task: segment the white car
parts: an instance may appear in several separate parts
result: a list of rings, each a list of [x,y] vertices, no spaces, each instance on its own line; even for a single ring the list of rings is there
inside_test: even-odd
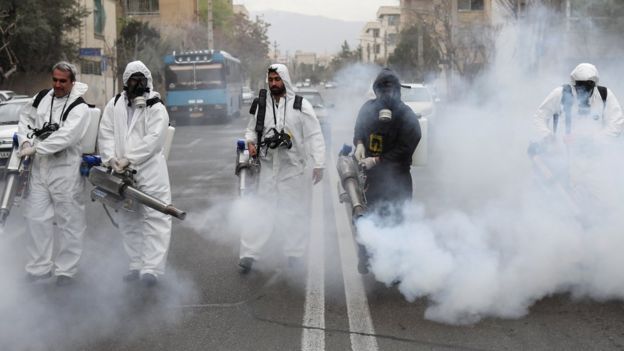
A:
[[[243,87],[242,90],[242,100],[243,104],[251,104],[253,101],[255,97],[255,92],[248,87]]]
[[[422,84],[402,84],[401,93],[401,100],[412,109],[414,113],[419,114],[431,121],[433,116],[435,116],[436,108],[435,104],[436,100],[428,87]]]
[[[31,98],[13,98],[13,99],[6,101],[0,103],[0,170],[5,168],[11,153],[12,148],[13,136],[18,131],[19,111],[24,105],[32,102]]]

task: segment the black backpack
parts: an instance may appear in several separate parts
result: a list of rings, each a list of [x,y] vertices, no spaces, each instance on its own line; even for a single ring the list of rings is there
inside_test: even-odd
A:
[[[266,112],[266,102],[267,90],[262,88],[259,92],[259,96],[253,100],[250,108],[249,113],[253,115],[258,111],[256,123],[255,130],[257,134],[257,139],[259,143],[261,141],[262,133],[264,129],[264,123]],[[300,111],[302,110],[302,105],[303,97],[295,94],[295,99],[293,104],[293,108]]]
[[[574,99],[572,92],[572,86],[569,84],[565,84],[562,86],[563,90],[561,100],[561,104],[563,107],[563,112],[565,116],[565,125],[567,134],[571,133],[571,114],[572,106]],[[607,95],[608,89],[603,86],[597,86],[600,95],[603,102],[603,113],[606,106]],[[556,134],[559,117],[559,113],[553,115],[553,134]]]
[[[90,108],[94,108],[95,106],[96,105],[89,104],[81,97],[79,97],[73,102],[67,108],[63,114],[61,120],[63,122],[67,119],[69,112],[75,107],[81,104],[87,104]],[[38,108],[39,105],[41,101],[48,93],[51,89],[46,89],[42,90],[36,95],[32,105],[35,109]]]

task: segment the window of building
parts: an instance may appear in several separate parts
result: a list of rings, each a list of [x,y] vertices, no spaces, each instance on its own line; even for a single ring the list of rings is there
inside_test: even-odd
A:
[[[458,11],[480,11],[484,10],[484,0],[458,0],[457,7],[458,5]]]
[[[127,15],[159,15],[159,0],[124,0],[125,10],[126,8]]]
[[[399,16],[395,15],[388,15],[387,18],[389,27],[390,26],[397,26],[399,23]]]
[[[578,0],[570,0],[571,17],[578,18],[585,17],[598,18],[602,17],[606,18],[611,17],[622,17],[624,10],[621,5],[619,0],[595,0],[590,2]]]
[[[380,30],[378,29],[372,29],[372,35],[374,38],[378,38],[380,33]]]
[[[380,52],[381,45],[379,44],[375,44],[374,48],[374,52],[375,54],[379,54]]]
[[[93,12],[94,22],[94,31],[96,35],[103,35],[104,33],[106,18],[105,10],[102,4],[102,0],[94,0],[94,8]]]
[[[387,44],[392,46],[397,44],[398,40],[398,35],[395,33],[388,33],[387,38]]]
[[[93,60],[81,59],[80,62],[80,70],[81,74],[102,75],[101,62],[102,61],[97,60]]]

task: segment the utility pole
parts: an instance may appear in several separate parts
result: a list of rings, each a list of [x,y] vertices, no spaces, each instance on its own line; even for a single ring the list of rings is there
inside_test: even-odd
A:
[[[278,58],[278,54],[277,50],[278,46],[277,41],[274,41],[273,45],[274,57],[274,62],[277,62]]]
[[[214,49],[214,45],[213,26],[213,1],[211,0],[206,0],[207,2],[207,24],[208,44],[208,48],[210,49]]]

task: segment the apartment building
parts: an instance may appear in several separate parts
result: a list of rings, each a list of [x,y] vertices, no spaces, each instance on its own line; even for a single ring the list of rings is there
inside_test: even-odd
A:
[[[380,6],[376,14],[376,21],[367,22],[363,28],[360,37],[360,44],[362,48],[362,61],[369,63],[380,63],[385,64],[389,56],[395,49],[399,39],[400,21],[401,9],[397,6]]]
[[[90,87],[84,97],[86,101],[99,107],[103,108],[107,101],[116,94],[113,68],[116,59],[115,44],[117,37],[116,23],[117,13],[116,0],[80,0],[81,4],[90,14],[82,20],[82,25],[77,33],[72,33],[79,43],[79,61],[75,62],[79,71],[77,79]]]

